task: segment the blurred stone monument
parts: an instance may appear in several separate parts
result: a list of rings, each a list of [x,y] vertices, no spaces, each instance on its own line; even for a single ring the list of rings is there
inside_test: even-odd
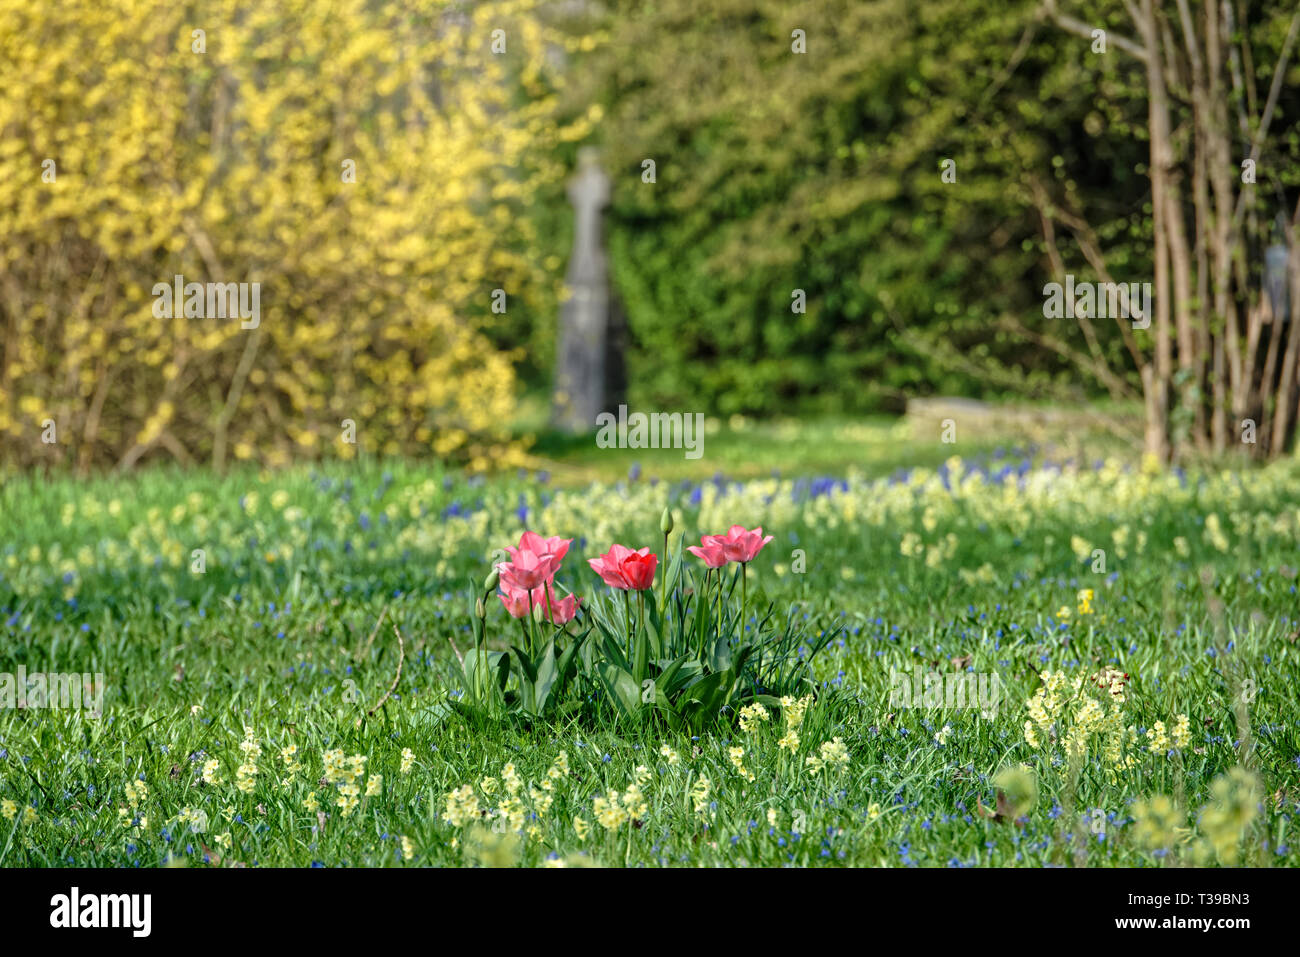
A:
[[[568,195],[575,212],[574,244],[566,275],[568,295],[561,307],[556,370],[552,399],[552,423],[558,428],[574,433],[594,432],[598,413],[615,410],[623,398],[625,387],[624,349],[626,324],[611,289],[601,231],[602,211],[610,199],[610,179],[599,166],[597,150],[585,146],[578,153],[578,169],[568,185]]]

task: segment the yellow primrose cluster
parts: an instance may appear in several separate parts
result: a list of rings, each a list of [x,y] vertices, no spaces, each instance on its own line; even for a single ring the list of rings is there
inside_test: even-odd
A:
[[[1184,813],[1168,795],[1156,795],[1148,799],[1138,800],[1133,807],[1134,827],[1133,836],[1140,846],[1148,850],[1167,849],[1187,838],[1191,833],[1184,825],[1186,819]]]
[[[1210,855],[1226,866],[1233,866],[1240,861],[1240,842],[1257,816],[1262,789],[1258,776],[1238,765],[1211,783],[1211,802],[1202,808],[1198,823],[1204,839],[1198,849],[1199,863],[1206,863]]]
[[[728,747],[728,755],[731,762],[741,777],[752,783],[756,778],[755,774],[744,766],[743,760],[745,753],[745,749],[741,746]]]
[[[363,774],[367,758],[360,755],[346,757],[340,748],[322,752],[323,776],[326,784],[336,785],[339,793],[335,803],[345,818],[359,805],[361,792],[358,782]],[[367,796],[371,796],[369,789],[370,785],[367,781],[368,788]]]
[[[460,828],[478,819],[481,812],[478,798],[472,785],[465,785],[448,793],[445,798],[445,820],[454,827]]]
[[[633,773],[633,780],[621,795],[616,789],[611,789],[603,796],[597,796],[592,803],[592,813],[601,827],[608,831],[616,831],[624,822],[646,819],[649,809],[643,790],[649,780],[649,770],[644,766],[638,766]],[[580,818],[576,818],[574,823],[580,839],[584,839],[587,832],[584,820],[579,827]]]
[[[700,776],[691,786],[689,793],[693,806],[694,813],[702,816],[707,813],[711,788],[711,783],[708,777]]]
[[[797,751],[800,745],[798,730],[802,724],[805,712],[812,699],[811,694],[799,699],[787,695],[780,699],[781,708],[785,724],[785,731],[778,743],[779,748],[789,750],[792,754]]]
[[[1174,720],[1172,732],[1167,731],[1165,721],[1156,721],[1151,728],[1147,731],[1149,751],[1153,753],[1163,753],[1171,749],[1182,750],[1187,749],[1191,739],[1189,717],[1185,714],[1179,714]]]
[[[1062,741],[1066,753],[1072,762],[1081,763],[1087,754],[1091,740],[1095,737],[1101,741],[1103,758],[1111,771],[1125,770],[1136,763],[1129,747],[1137,740],[1137,729],[1124,723],[1124,675],[1107,668],[1087,682],[1081,674],[1071,680],[1064,671],[1045,671],[1042,676],[1043,683],[1026,704],[1029,717],[1024,723],[1024,736],[1027,743],[1036,750],[1044,746],[1041,736]],[[1100,701],[1093,693],[1099,686],[1110,692]]]
[[[741,730],[746,733],[753,733],[762,723],[770,722],[770,714],[767,708],[756,702],[742,707],[739,716],[739,722]]]
[[[805,764],[815,773],[824,769],[841,769],[848,766],[849,758],[847,749],[840,737],[836,737],[831,741],[822,743],[818,755],[811,755],[806,758]]]
[[[512,832],[524,830],[530,805],[538,820],[549,813],[553,803],[556,784],[570,773],[567,752],[561,751],[538,786],[532,783],[525,784],[513,762],[507,762],[502,768],[499,778],[486,776],[480,780],[478,787],[484,797],[490,799],[501,793],[495,809],[481,806],[478,794],[473,785],[467,784],[448,793],[445,797],[445,820],[454,827],[460,828],[485,815],[507,823]],[[536,838],[541,832],[534,824],[528,830],[528,836]],[[408,769],[414,758],[413,752],[408,763],[405,754],[410,753],[408,748],[403,757],[404,766]],[[524,802],[525,787],[529,803]]]
[[[925,556],[925,564],[927,568],[937,568],[955,555],[960,539],[956,534],[949,532],[941,539],[928,545],[914,532],[906,532],[900,542],[900,553],[906,557],[916,557]]]
[[[280,755],[285,768],[285,775],[279,783],[282,790],[290,787],[295,776],[302,768],[297,759],[297,745],[291,744],[280,749]]]
[[[255,731],[250,727],[244,727],[244,740],[238,745],[243,755],[243,761],[237,769],[235,782],[237,789],[244,793],[251,793],[254,789],[258,772],[257,761],[261,754],[261,748],[256,739]]]
[[[136,829],[141,830],[147,826],[148,820],[147,816],[142,814],[135,816],[148,796],[149,790],[145,782],[138,780],[130,780],[124,787],[124,792],[129,809],[121,806],[118,810],[119,824],[124,827],[131,826],[134,819]]]

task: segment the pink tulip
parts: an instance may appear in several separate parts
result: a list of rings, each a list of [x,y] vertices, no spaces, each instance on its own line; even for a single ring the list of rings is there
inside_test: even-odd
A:
[[[558,601],[548,600],[546,604],[546,616],[553,624],[560,625],[566,624],[574,618],[581,600],[578,596],[569,595]]]
[[[539,555],[521,548],[514,553],[514,561],[501,563],[496,566],[505,585],[514,590],[528,592],[550,581],[559,565],[559,560],[552,554]]]
[[[504,586],[498,596],[507,612],[513,617],[518,619],[527,618],[530,612],[530,593],[525,590]],[[532,605],[540,605],[545,599],[543,589],[539,588],[531,592]]]
[[[728,560],[722,545],[710,542],[707,537],[701,537],[701,546],[690,546],[686,549],[705,563],[708,568],[715,569],[727,564]]]
[[[604,582],[612,587],[623,590],[644,590],[651,586],[658,560],[656,555],[651,553],[647,547],[634,552],[625,546],[613,544],[608,552],[597,559],[588,559],[589,564],[600,576]]]
[[[704,544],[721,546],[727,560],[744,563],[751,562],[767,543],[773,540],[773,535],[763,536],[761,525],[750,532],[740,525],[733,525],[725,535],[705,536]]]
[[[566,555],[572,540],[558,537],[543,538],[538,534],[532,531],[525,531],[522,535],[517,549],[507,545],[506,551],[510,553],[512,559],[517,560],[519,552],[527,551],[538,557],[549,555],[553,556],[557,567]]]

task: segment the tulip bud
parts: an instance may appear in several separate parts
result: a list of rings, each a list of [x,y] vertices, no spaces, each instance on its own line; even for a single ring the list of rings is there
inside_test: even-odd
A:
[[[485,579],[483,589],[484,594],[489,594],[497,588],[500,577],[499,569],[494,568]]]
[[[663,534],[668,535],[673,530],[674,524],[672,514],[670,508],[666,506],[662,515],[660,524]]]
[[[476,606],[476,614],[479,619],[484,619],[486,615],[486,610],[483,598],[481,596],[477,599]]]
[[[544,614],[543,604],[539,602],[533,606],[532,615],[535,622],[542,623]]]

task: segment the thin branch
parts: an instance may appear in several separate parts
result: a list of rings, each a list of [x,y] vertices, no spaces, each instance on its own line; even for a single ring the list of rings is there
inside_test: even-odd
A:
[[[372,716],[383,706],[399,685],[402,673],[404,661],[404,641],[399,629],[394,624],[393,629],[398,639],[399,647],[399,661],[397,671],[393,682],[380,700],[367,712],[367,716]]]

